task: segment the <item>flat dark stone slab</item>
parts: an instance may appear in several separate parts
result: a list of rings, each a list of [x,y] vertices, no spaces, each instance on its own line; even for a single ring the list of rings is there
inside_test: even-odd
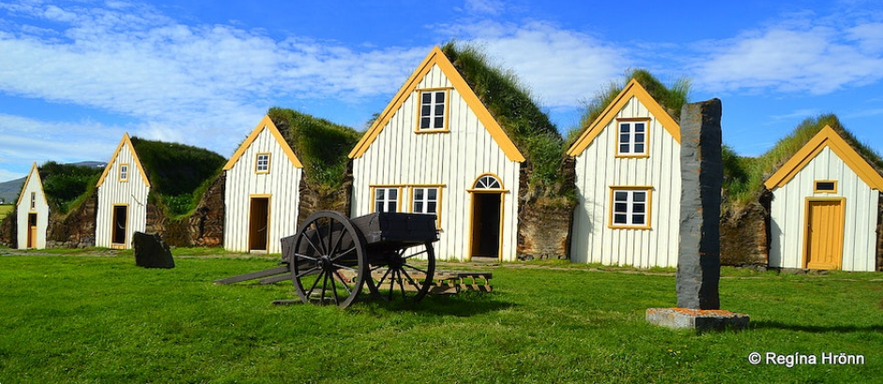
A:
[[[140,232],[135,232],[133,238],[134,254],[137,266],[148,268],[163,268],[168,269],[176,267],[169,247],[166,242],[162,240],[158,234],[148,234]]]
[[[694,329],[698,331],[716,330],[733,329],[737,330],[746,329],[749,323],[749,317],[747,314],[735,313],[724,310],[704,310],[681,308],[650,308],[646,310],[646,319],[649,323],[674,329]]]

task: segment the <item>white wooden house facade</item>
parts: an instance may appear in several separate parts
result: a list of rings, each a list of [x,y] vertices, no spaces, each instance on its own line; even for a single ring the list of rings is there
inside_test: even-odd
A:
[[[131,248],[131,243],[134,232],[144,232],[147,224],[147,208],[150,183],[128,134],[124,135],[103,172],[97,184],[98,201],[97,205],[95,235],[95,246],[102,247],[124,249]]]
[[[225,204],[224,247],[231,251],[281,253],[281,238],[296,234],[299,202],[299,187],[303,172],[303,165],[270,118],[266,115],[240,146],[224,167],[226,173]]]
[[[765,182],[765,187],[773,193],[770,211],[770,244],[769,263],[770,267],[821,269],[840,269],[850,271],[874,271],[876,266],[876,230],[880,192],[883,188],[883,177],[833,129],[827,126],[820,131]]]
[[[677,265],[679,214],[681,186],[680,165],[680,127],[636,80],[631,80],[617,97],[581,135],[566,153],[575,158],[576,175],[575,180],[578,202],[574,215],[571,242],[571,258],[573,262],[613,265],[627,265],[644,268],[656,266],[669,267]]]
[[[42,249],[46,247],[46,243],[49,215],[50,209],[46,198],[38,168],[36,163],[34,163],[22,189],[16,204],[17,236],[17,249]]]
[[[524,157],[441,50],[436,46],[409,78],[349,155],[353,163],[353,194],[351,215],[355,217],[379,211],[433,213],[437,215],[440,239],[435,245],[436,258],[468,260],[474,256],[509,261],[516,259],[519,171]]]

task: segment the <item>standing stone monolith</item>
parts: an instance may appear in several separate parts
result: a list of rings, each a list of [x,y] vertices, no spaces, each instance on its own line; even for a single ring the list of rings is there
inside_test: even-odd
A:
[[[680,161],[682,180],[680,208],[680,236],[676,287],[678,308],[713,310],[720,309],[719,293],[720,265],[720,213],[723,166],[721,152],[722,135],[720,122],[722,110],[720,100],[716,98],[708,101],[683,105],[680,119],[681,149]]]

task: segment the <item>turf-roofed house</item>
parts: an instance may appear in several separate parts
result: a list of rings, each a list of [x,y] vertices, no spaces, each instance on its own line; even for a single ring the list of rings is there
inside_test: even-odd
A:
[[[468,260],[474,257],[486,257],[506,261],[514,260],[520,256],[519,231],[521,207],[528,199],[527,190],[544,190],[555,181],[541,180],[542,170],[553,180],[562,158],[560,134],[508,72],[489,66],[484,55],[471,47],[462,48],[450,43],[431,51],[411,75],[351,152],[353,179],[352,217],[377,212],[406,212],[436,214],[440,236],[435,252],[438,258]],[[549,230],[545,237],[554,238],[554,230]]]
[[[133,232],[159,233],[170,245],[191,245],[192,231],[190,219],[200,199],[219,174],[224,161],[222,156],[204,149],[181,144],[147,140],[125,134],[106,166],[97,184],[97,202],[95,232],[95,245],[99,247],[126,249],[131,248]]]
[[[225,165],[225,222],[224,247],[231,251],[281,253],[281,238],[296,234],[297,224],[316,209],[329,209],[348,212],[348,192],[346,180],[346,152],[358,141],[359,134],[350,128],[292,110],[273,107],[256,126]]]
[[[807,120],[790,136],[782,140],[776,147],[790,146],[797,150],[783,151],[793,153],[764,181],[764,187],[773,194],[770,206],[770,238],[769,267],[828,270],[871,271],[880,269],[880,193],[883,189],[883,162],[879,156],[860,143],[832,116],[824,116],[817,120]]]
[[[637,70],[628,76],[629,80],[625,86],[613,85],[592,104],[584,117],[584,127],[566,153],[575,159],[575,180],[578,202],[574,213],[571,243],[571,261],[583,263],[600,263],[610,265],[628,265],[645,268],[657,266],[668,267],[677,266],[679,216],[681,187],[680,178],[680,129],[677,120],[681,107],[686,101],[686,85],[678,82],[670,91],[645,71]],[[664,106],[658,99],[669,100]]]
[[[46,245],[50,209],[36,162],[34,163],[23,186],[16,204],[17,245],[18,249],[44,249]]]

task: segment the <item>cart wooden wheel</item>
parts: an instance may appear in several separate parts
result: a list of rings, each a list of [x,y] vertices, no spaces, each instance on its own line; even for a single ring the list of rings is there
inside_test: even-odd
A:
[[[417,302],[421,300],[432,287],[435,265],[434,249],[432,242],[428,241],[415,247],[405,247],[385,251],[378,255],[372,254],[370,258],[370,264],[371,279],[368,279],[368,286],[374,296],[390,301],[399,297],[406,301]]]
[[[342,308],[349,306],[358,296],[365,281],[368,266],[366,260],[365,242],[361,234],[344,215],[333,211],[319,211],[308,217],[301,226],[296,236],[295,251],[291,261],[292,279],[298,295],[303,302],[325,304],[333,303]]]

